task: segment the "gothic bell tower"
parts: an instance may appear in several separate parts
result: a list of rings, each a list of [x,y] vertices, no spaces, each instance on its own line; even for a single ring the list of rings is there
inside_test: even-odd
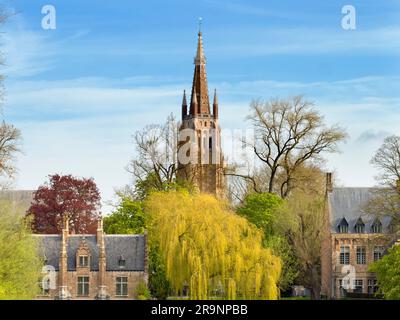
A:
[[[211,111],[206,72],[206,60],[203,49],[202,36],[201,30],[198,35],[197,51],[194,61],[195,66],[189,108],[187,103],[186,92],[183,93],[182,110],[182,117],[179,131],[178,146],[178,179],[184,179],[190,182],[198,188],[200,192],[212,194],[223,199],[225,195],[224,159],[221,148],[221,131],[218,119],[218,102],[216,89],[214,92],[213,102]]]

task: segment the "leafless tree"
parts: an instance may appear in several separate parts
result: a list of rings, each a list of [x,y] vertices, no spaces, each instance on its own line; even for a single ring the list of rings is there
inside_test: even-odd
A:
[[[376,152],[370,162],[380,171],[380,175],[376,179],[383,185],[390,188],[395,189],[400,187],[399,183],[400,179],[400,136],[391,135],[385,138],[382,145]]]
[[[12,125],[7,124],[3,121],[0,126],[0,171],[1,175],[9,177],[13,177],[16,171],[15,164],[15,154],[20,151],[19,144],[21,138],[21,134],[19,130]]]
[[[21,133],[19,129],[10,124],[8,124],[3,120],[0,125],[0,176],[8,178],[12,178],[16,172],[15,161],[15,154],[20,151]],[[4,5],[0,5],[0,25],[2,25],[11,14]],[[0,74],[0,104],[1,106],[4,99],[4,87],[3,85],[4,75]],[[0,64],[3,65],[3,58],[0,53]],[[3,181],[2,186],[3,188],[6,184],[5,185]]]
[[[135,182],[146,181],[151,184],[154,189],[162,189],[164,185],[172,183],[175,179],[177,168],[176,152],[177,136],[177,127],[174,116],[168,116],[167,122],[163,125],[155,125],[157,124],[148,125],[134,134],[133,138],[136,151],[135,157],[130,163],[127,170],[134,175]]]
[[[385,138],[381,146],[370,161],[380,172],[376,178],[380,185],[380,188],[377,188],[373,191],[374,195],[363,210],[367,213],[373,214],[378,216],[385,215],[391,216],[393,220],[392,225],[394,232],[400,230],[400,137],[393,135]]]
[[[326,127],[323,118],[314,107],[314,103],[304,100],[301,95],[286,99],[274,99],[267,101],[256,100],[251,103],[251,112],[248,117],[255,131],[254,143],[250,144],[245,141],[253,150],[256,156],[262,163],[261,170],[267,171],[262,175],[267,179],[264,181],[265,187],[256,182],[254,175],[240,175],[254,185],[254,191],[264,190],[278,194],[285,198],[294,188],[296,172],[302,168],[317,163],[322,160],[321,153],[336,152],[338,143],[346,139],[347,135],[344,129],[338,126]]]

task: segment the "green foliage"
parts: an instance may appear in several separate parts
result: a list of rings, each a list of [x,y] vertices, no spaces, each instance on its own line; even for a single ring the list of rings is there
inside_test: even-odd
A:
[[[174,179],[173,181],[164,181],[160,182],[158,177],[154,172],[150,172],[146,177],[146,178],[142,180],[138,180],[135,184],[134,189],[135,198],[139,200],[145,200],[151,193],[159,191],[182,190],[187,190],[191,193],[195,192],[195,188],[193,184],[186,180],[178,180]]]
[[[145,225],[145,216],[142,207],[141,202],[133,200],[130,198],[122,195],[121,201],[119,205],[116,210],[111,215],[104,218],[104,229],[106,233],[111,234],[140,234],[144,233]]]
[[[31,235],[31,231],[27,226],[27,224],[20,219],[20,214],[16,213],[14,208],[10,205],[5,203],[0,203],[0,300],[29,299],[33,299],[38,294],[38,280],[41,276],[41,272],[42,262],[38,254],[38,244],[36,239]]]
[[[285,236],[276,229],[275,222],[285,201],[278,196],[270,193],[254,193],[247,196],[242,206],[237,209],[238,214],[245,217],[248,221],[260,228],[264,233],[264,247],[271,249],[275,255],[279,256],[282,260],[282,273],[279,282],[279,288],[283,291],[288,289],[298,275],[296,259],[291,246],[289,244]]]
[[[277,256],[279,256],[282,261],[282,271],[281,276],[279,280],[278,285],[281,291],[285,291],[289,289],[299,275],[299,269],[298,260],[292,247],[289,243],[288,239],[283,235],[272,235],[264,240],[264,246],[271,249],[273,253]]]
[[[136,290],[136,298],[139,300],[148,300],[152,297],[151,296],[150,292],[145,282],[142,281],[137,285]]]
[[[273,222],[276,215],[277,209],[283,204],[283,200],[278,196],[274,194],[268,193],[253,193],[246,197],[243,205],[236,210],[238,214],[247,218],[247,220],[254,224],[261,229],[267,237],[273,234]]]
[[[104,229],[107,234],[136,234],[143,233],[147,227],[147,220],[142,208],[142,202],[134,200],[130,197],[121,193],[119,195],[121,199],[119,206],[110,216],[104,218]],[[158,299],[166,299],[170,288],[169,283],[166,277],[165,267],[161,259],[158,246],[150,245],[149,252],[149,286],[151,291],[151,295]],[[146,297],[146,295],[142,295],[137,299]]]
[[[167,299],[170,289],[170,284],[167,278],[166,271],[166,267],[163,262],[159,247],[155,244],[152,244],[149,251],[149,288],[153,297],[164,300]]]
[[[323,197],[315,194],[307,194],[301,191],[296,191],[289,196],[284,207],[276,221],[277,229],[281,230],[281,234],[285,235],[297,258],[302,284],[310,289],[312,299],[319,299],[321,286],[321,250],[322,238],[325,228],[326,217],[325,212],[325,201]]]
[[[400,246],[396,246],[388,250],[390,251],[380,260],[375,262],[370,266],[369,271],[375,273],[377,278],[378,286],[381,293],[383,293],[386,299],[396,300],[400,300]]]
[[[262,244],[263,236],[259,229],[242,217],[229,210],[227,204],[210,195],[201,194],[191,195],[188,191],[153,192],[145,202],[145,212],[150,214],[149,237],[152,242],[159,245],[162,260],[166,267],[166,276],[171,285],[173,294],[182,295],[183,289],[187,286],[190,299],[209,299],[217,296],[224,299],[277,299],[279,295],[277,284],[281,271],[281,260],[273,254],[270,249],[264,248]]]
[[[158,179],[157,180],[157,175],[153,172],[152,172],[147,175],[145,179],[141,180],[138,180],[135,184],[134,188],[135,192],[135,197],[140,200],[144,200],[150,193],[156,191],[160,189],[164,189],[166,183],[161,183],[161,185]]]

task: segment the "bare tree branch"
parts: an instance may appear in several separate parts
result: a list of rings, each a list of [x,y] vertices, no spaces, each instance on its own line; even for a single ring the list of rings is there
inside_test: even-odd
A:
[[[255,130],[255,139],[253,144],[248,144],[253,150],[256,156],[268,171],[267,191],[277,193],[285,198],[295,186],[293,178],[296,171],[310,163],[321,160],[321,154],[325,152],[336,152],[338,143],[346,139],[347,135],[344,130],[338,126],[326,127],[323,117],[314,109],[314,103],[304,100],[302,96],[297,96],[290,99],[274,99],[264,102],[255,99],[251,104],[251,113],[248,117]],[[263,190],[261,186],[254,186],[253,190]],[[248,175],[242,177],[254,182]],[[281,181],[278,185],[278,175]]]

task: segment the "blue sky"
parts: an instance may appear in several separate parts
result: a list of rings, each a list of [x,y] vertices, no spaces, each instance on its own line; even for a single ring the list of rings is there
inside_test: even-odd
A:
[[[328,156],[327,168],[336,172],[342,186],[369,186],[374,184],[375,172],[368,161],[387,134],[400,134],[400,0],[372,1],[368,0],[324,1],[226,1],[214,0],[192,1],[113,1],[75,0],[65,1],[7,0],[7,4],[18,12],[2,29],[1,47],[7,61],[3,71],[7,77],[5,83],[7,93],[3,111],[4,118],[21,129],[24,137],[23,154],[18,157],[19,174],[15,183],[16,188],[33,189],[45,181],[47,175],[54,172],[94,177],[101,190],[104,202],[113,198],[113,189],[129,183],[130,177],[124,168],[133,156],[132,133],[146,124],[161,122],[172,112],[179,116],[182,91],[191,85],[199,17],[203,18],[203,34],[210,91],[217,87],[219,94],[221,124],[225,128],[247,128],[245,120],[250,99],[303,94],[315,103],[329,124],[339,124],[347,128],[350,138],[341,148],[342,153]],[[42,30],[42,5],[54,4],[57,14],[57,30]],[[341,28],[342,7],[348,3],[356,8],[356,30],[345,30]]]

